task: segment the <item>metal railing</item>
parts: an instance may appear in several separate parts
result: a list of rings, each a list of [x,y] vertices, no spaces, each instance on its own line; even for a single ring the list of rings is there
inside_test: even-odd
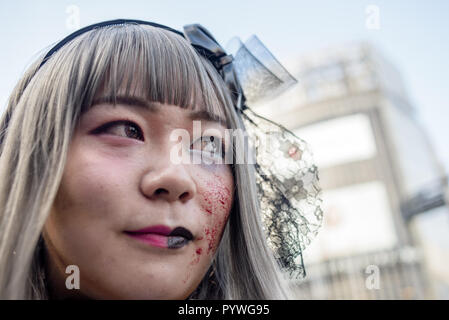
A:
[[[422,268],[420,254],[417,248],[411,247],[405,247],[388,250],[368,253],[360,255],[334,259],[311,265],[306,266],[307,275],[305,279],[292,285],[297,299],[364,299],[372,300],[381,299],[385,300],[396,299],[424,299],[429,298],[426,277]]]

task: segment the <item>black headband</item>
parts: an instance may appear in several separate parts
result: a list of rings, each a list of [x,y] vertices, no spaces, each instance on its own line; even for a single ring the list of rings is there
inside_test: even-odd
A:
[[[106,21],[87,26],[69,35],[59,42],[51,49],[47,53],[39,66],[38,71],[53,54],[66,44],[78,36],[94,29],[108,26],[130,24],[147,25],[167,30],[177,34],[189,41],[193,48],[202,56],[208,59],[214,66],[225,82],[231,94],[235,107],[239,110],[246,109],[244,94],[231,63],[233,59],[232,55],[228,55],[206,28],[198,24],[192,24],[184,26],[184,33],[163,25],[147,21],[130,19],[118,19],[114,20]]]
[[[115,20],[105,21],[87,26],[74,32],[63,39],[50,49],[43,59],[43,60],[38,68],[42,67],[51,56],[62,47],[69,42],[78,36],[87,32],[94,29],[108,26],[119,25],[130,23],[148,25],[155,27],[161,28],[175,33],[183,37],[184,37],[183,33],[169,27],[155,23],[146,21],[129,19],[117,19]]]

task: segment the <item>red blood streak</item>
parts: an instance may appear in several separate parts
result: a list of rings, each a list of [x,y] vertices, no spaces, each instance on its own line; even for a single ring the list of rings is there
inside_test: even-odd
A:
[[[198,263],[200,259],[200,255],[198,253],[198,251],[196,257],[195,256],[194,254],[193,257],[195,257],[190,263],[190,266],[192,266]]]
[[[202,208],[205,214],[210,217],[204,229],[204,235],[208,243],[207,248],[207,254],[213,252],[217,249],[222,233],[224,225],[225,226],[233,201],[233,195],[230,189],[231,187],[228,188],[227,183],[222,175],[214,173],[214,177],[211,179],[204,180],[204,190],[201,195],[203,199],[202,204]]]
[[[208,240],[208,246],[207,253],[213,252],[217,249],[219,242],[223,229],[223,228],[227,221],[227,215],[224,215],[220,221],[214,221],[214,225],[210,228],[205,228],[206,239]]]
[[[199,256],[202,252],[202,248],[198,248],[196,251],[196,252]]]
[[[217,180],[213,181],[206,181],[207,188],[207,192],[206,190],[203,195],[204,201],[204,211],[210,215],[214,213],[220,212],[227,213],[229,210],[231,199],[231,193],[229,189],[222,183],[222,179],[216,174]]]

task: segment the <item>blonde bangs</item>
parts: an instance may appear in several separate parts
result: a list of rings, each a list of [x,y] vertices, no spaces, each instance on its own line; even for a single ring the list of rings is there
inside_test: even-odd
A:
[[[83,111],[90,107],[95,96],[101,95],[110,98],[113,104],[116,99],[117,95],[136,97],[149,101],[173,105],[194,110],[203,109],[226,118],[225,106],[229,105],[220,89],[223,85],[216,82],[222,80],[214,75],[215,70],[211,70],[212,66],[205,58],[200,57],[186,40],[173,32],[150,26],[127,24],[100,28],[79,37],[67,46],[66,51],[79,53],[80,57],[75,57],[74,61],[79,60],[81,67],[78,72],[85,72],[79,76],[87,80],[83,99]]]

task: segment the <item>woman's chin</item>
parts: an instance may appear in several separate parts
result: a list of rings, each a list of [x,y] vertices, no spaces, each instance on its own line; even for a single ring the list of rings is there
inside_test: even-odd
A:
[[[187,299],[199,284],[190,279],[186,281],[183,281],[186,275],[179,274],[169,277],[166,275],[154,275],[157,280],[147,281],[143,281],[140,279],[134,279],[130,281],[123,281],[124,279],[120,281],[110,281],[113,279],[108,279],[106,282],[108,287],[103,290],[99,287],[92,288],[92,290],[87,289],[85,295],[98,300],[106,299],[119,300],[183,300]]]

